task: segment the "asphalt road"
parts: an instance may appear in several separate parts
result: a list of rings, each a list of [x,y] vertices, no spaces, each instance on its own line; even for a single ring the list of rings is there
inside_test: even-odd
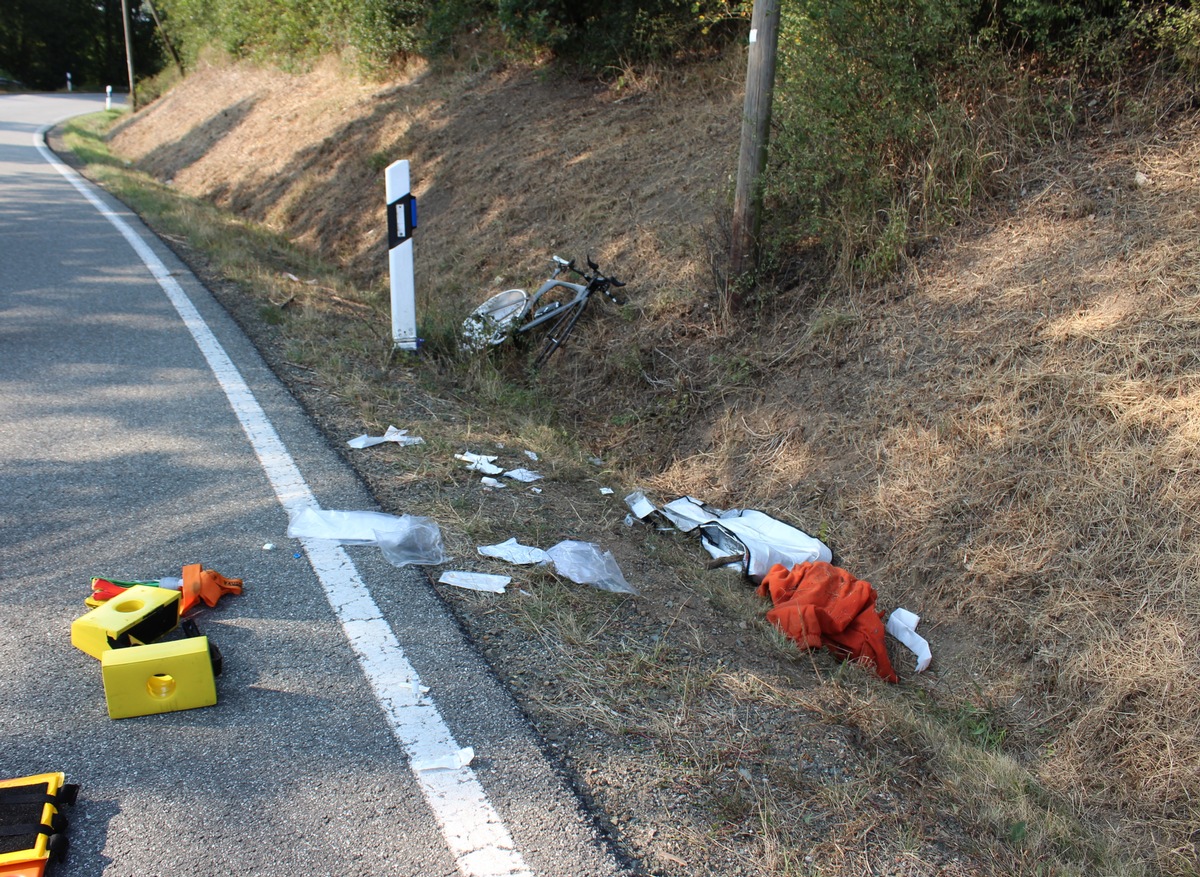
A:
[[[103,107],[102,95],[0,95],[0,780],[60,770],[81,787],[78,803],[68,809],[70,853],[53,875],[479,875],[617,875],[631,872],[614,855],[504,692],[441,605],[422,571],[388,565],[377,548],[287,538],[288,513],[304,508],[375,510],[371,497],[200,283],[126,208],[51,162],[40,132],[51,122]],[[92,576],[131,580],[176,576],[192,562],[244,580],[246,589],[193,616],[225,657],[216,706],[110,720],[99,661],[71,645],[71,623],[83,614]],[[475,757],[464,767],[425,769],[426,762],[452,757],[469,746]]]

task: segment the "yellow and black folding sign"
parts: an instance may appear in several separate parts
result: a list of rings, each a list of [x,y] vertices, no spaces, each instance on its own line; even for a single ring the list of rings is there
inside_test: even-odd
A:
[[[62,805],[74,804],[79,786],[65,783],[64,773],[46,773],[14,779],[0,780],[0,877],[43,877],[48,862],[63,859],[67,848],[66,830],[68,822],[61,812]]]

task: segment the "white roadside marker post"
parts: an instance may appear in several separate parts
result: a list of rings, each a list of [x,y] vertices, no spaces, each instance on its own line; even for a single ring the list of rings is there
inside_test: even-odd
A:
[[[419,343],[416,326],[415,289],[413,269],[413,251],[412,234],[417,224],[416,201],[410,191],[409,162],[401,159],[386,168],[386,189],[393,348],[416,351]]]

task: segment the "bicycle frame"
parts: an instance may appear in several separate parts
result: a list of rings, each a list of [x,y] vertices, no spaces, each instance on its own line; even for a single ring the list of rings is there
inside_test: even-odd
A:
[[[626,285],[617,279],[600,274],[598,266],[588,258],[591,274],[582,272],[571,263],[554,255],[554,268],[550,278],[543,283],[531,297],[519,289],[511,289],[493,296],[477,308],[464,322],[463,335],[466,344],[474,349],[501,344],[506,337],[517,337],[539,330],[546,335],[545,345],[532,364],[536,370],[570,335],[595,291],[602,291],[617,304],[621,303],[610,291],[612,286],[620,287]],[[587,283],[573,282],[559,277],[566,271],[574,272]],[[551,301],[547,300],[551,293],[561,290],[563,295]]]
[[[592,294],[588,285],[557,279],[558,269],[553,277],[545,282],[527,302],[518,320],[516,332],[521,333],[528,332],[556,319],[560,319],[564,313],[573,308],[583,308]],[[559,287],[571,290],[576,294],[570,301],[562,303],[540,315],[537,314],[538,305],[544,295]],[[524,320],[527,314],[534,314],[532,318]]]

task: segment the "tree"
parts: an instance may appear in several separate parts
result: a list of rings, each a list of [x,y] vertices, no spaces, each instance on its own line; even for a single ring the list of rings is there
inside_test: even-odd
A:
[[[124,37],[122,32],[120,0],[7,0],[5,12],[0,18],[0,68],[29,87],[40,90],[57,90],[65,88],[68,71],[76,88],[94,88],[126,82]],[[133,16],[133,52],[144,72],[155,72],[162,67],[162,57],[155,38],[153,20],[138,7]]]

